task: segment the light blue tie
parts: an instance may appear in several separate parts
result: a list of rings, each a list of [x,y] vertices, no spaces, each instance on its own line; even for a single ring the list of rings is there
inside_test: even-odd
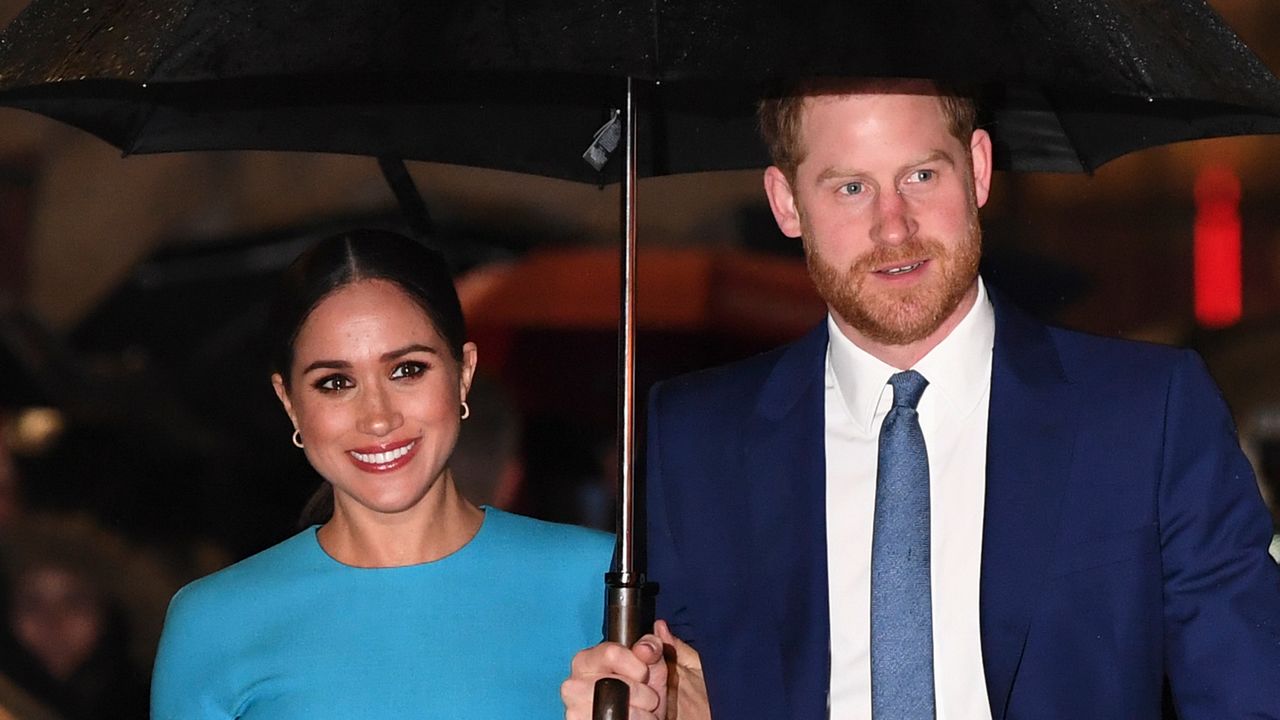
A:
[[[872,720],[930,720],[935,717],[931,606],[929,472],[926,448],[916,409],[928,381],[914,370],[894,374],[889,381],[894,390],[894,402],[880,430],[871,569],[871,643],[870,647]]]

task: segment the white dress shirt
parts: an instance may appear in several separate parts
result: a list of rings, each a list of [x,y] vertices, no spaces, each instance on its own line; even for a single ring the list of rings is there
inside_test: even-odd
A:
[[[936,716],[938,720],[990,720],[979,632],[979,586],[984,506],[986,448],[995,315],[980,280],[977,300],[958,326],[913,367],[929,381],[917,408],[927,450],[930,475],[931,576]],[[825,400],[826,509],[831,633],[830,717],[834,720],[870,720],[870,569],[879,430],[894,396],[887,379],[898,370],[854,346],[828,316],[830,338],[827,357]]]

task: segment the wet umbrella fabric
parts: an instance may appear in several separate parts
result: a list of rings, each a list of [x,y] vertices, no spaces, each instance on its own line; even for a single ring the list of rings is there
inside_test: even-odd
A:
[[[66,0],[35,0],[0,38],[0,104],[25,108],[86,129],[129,153],[222,149],[329,151],[489,167],[590,182],[614,182],[619,162],[599,173],[581,159],[597,130],[622,103],[623,77],[649,81],[637,120],[639,176],[762,166],[767,162],[756,136],[752,101],[779,78],[827,74],[935,77],[972,84],[983,93],[1001,167],[1016,170],[1088,171],[1126,152],[1170,142],[1215,136],[1280,132],[1280,83],[1201,0],[1133,2],[1129,0],[948,2],[901,0],[763,2],[618,0],[443,2],[361,0],[273,3],[179,0],[163,3],[115,2],[92,6]]]

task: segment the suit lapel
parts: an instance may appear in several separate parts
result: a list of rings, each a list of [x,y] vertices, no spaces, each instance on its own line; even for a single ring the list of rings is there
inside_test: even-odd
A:
[[[749,523],[755,558],[760,558],[752,589],[758,592],[771,627],[759,628],[764,652],[771,645],[779,650],[778,663],[787,704],[797,718],[825,718],[829,671],[829,628],[826,555],[825,490],[824,372],[827,337],[825,322],[783,352],[761,390],[756,407],[744,428],[741,472],[749,497]]]
[[[1061,495],[1068,476],[1073,450],[1077,410],[1055,346],[1046,328],[993,294],[996,322],[987,448],[987,477],[980,589],[980,616],[983,659],[994,720],[1004,719],[1036,600],[1043,584],[1059,520]]]

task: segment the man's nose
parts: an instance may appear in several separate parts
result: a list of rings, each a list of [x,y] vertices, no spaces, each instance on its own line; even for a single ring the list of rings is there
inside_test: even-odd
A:
[[[912,215],[910,206],[900,193],[892,189],[879,195],[876,199],[876,221],[872,230],[872,238],[875,242],[891,245],[902,243],[914,235],[917,225]]]
[[[358,428],[361,432],[377,436],[385,436],[401,426],[403,418],[394,401],[386,389],[382,388],[376,388],[366,391],[362,399],[361,411]]]

